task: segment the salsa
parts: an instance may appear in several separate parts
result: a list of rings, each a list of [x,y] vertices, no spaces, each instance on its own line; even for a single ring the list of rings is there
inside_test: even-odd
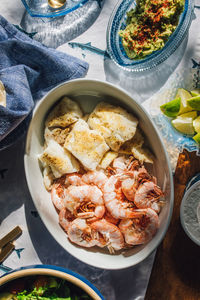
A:
[[[185,0],[137,0],[136,3],[137,3],[135,8],[130,10],[127,14],[126,29],[119,31],[119,35],[120,35],[122,39],[122,43],[127,55],[131,59],[142,59],[149,55],[153,52],[162,49],[169,38],[175,30],[178,24],[180,15],[183,12]]]
[[[69,282],[60,278],[43,275],[39,275],[35,276],[29,276],[14,280],[5,285],[0,288],[0,300],[91,300],[93,299],[80,288]]]

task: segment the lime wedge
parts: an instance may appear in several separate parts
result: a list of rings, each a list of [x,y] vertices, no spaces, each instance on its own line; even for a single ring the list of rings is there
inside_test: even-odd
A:
[[[200,143],[200,133],[197,133],[193,138],[199,145]]]
[[[191,118],[193,121],[196,117],[197,119],[197,111],[192,111],[185,113],[178,116],[177,117],[178,119],[182,118],[181,119]]]
[[[199,112],[200,108],[200,95],[193,97],[187,100],[188,105],[193,109],[198,110]]]
[[[176,117],[178,115],[180,108],[181,102],[181,98],[179,98],[181,97],[177,98],[171,101],[160,106],[161,111],[167,116],[170,117]]]
[[[200,116],[197,117],[197,118],[193,120],[193,126],[196,132],[199,133],[200,133]]]
[[[196,89],[191,91],[190,92],[193,97],[200,95],[200,89]]]
[[[186,90],[182,88],[179,88],[178,90],[175,98],[181,97],[179,98],[181,98],[181,102],[180,107],[179,114],[182,114],[192,110],[192,108],[188,105],[187,100],[187,99],[191,98],[191,94]]]
[[[191,135],[195,134],[195,131],[193,125],[193,121],[197,116],[197,112],[194,111],[192,112],[185,113],[179,116],[171,122],[174,128],[180,132],[184,134],[188,134]]]

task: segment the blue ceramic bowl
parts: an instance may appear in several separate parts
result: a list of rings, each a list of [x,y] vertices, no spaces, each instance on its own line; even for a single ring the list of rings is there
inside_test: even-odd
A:
[[[22,2],[24,5],[29,14],[33,17],[49,17],[49,18],[53,17],[62,16],[67,14],[71,12],[84,5],[89,0],[67,0],[65,5],[62,7],[58,9],[54,9],[49,6],[48,4],[48,0],[22,0]]]
[[[11,281],[19,278],[37,275],[46,275],[60,278],[65,280],[77,286],[88,294],[92,299],[97,300],[105,300],[104,298],[95,286],[92,284],[86,279],[80,275],[70,270],[60,267],[49,265],[34,265],[32,266],[22,267],[22,268],[9,272],[3,275],[0,279],[0,287],[1,287]]]
[[[126,26],[126,21],[127,17],[126,13],[131,9],[135,8],[136,4],[136,0],[120,0],[112,13],[108,24],[107,31],[107,50],[111,58],[116,64],[124,69],[124,70],[136,72],[148,70],[154,67],[163,62],[170,56],[171,56],[181,43],[187,34],[192,20],[192,15],[194,7],[194,0],[185,0],[185,7],[183,12],[180,16],[179,23],[176,29],[170,37],[164,47],[160,50],[154,52],[143,59],[137,60],[132,60],[127,56],[122,44],[121,38],[119,35],[119,31],[124,29]]]

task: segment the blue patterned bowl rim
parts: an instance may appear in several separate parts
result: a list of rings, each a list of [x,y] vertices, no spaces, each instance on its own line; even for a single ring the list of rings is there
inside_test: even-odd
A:
[[[169,56],[173,54],[177,48],[181,43],[186,36],[189,30],[192,21],[194,6],[194,0],[185,0],[185,8],[180,17],[179,24],[165,45],[161,50],[155,52],[143,59],[137,60],[133,60],[129,59],[125,52],[122,45],[120,44],[121,42],[118,32],[120,29],[120,25],[123,19],[125,21],[126,16],[126,12],[133,8],[136,4],[135,0],[120,0],[115,7],[111,15],[108,23],[106,40],[107,38],[107,50],[111,58],[118,66],[127,71],[137,72],[144,71],[151,69],[155,67],[166,60]],[[117,41],[115,40],[117,35]]]
[[[66,268],[61,267],[57,266],[49,265],[37,264],[39,265],[31,265],[23,267],[13,270],[10,271],[6,273],[1,276],[0,277],[1,278],[6,276],[9,274],[14,273],[18,271],[32,269],[45,269],[59,271],[63,273],[68,274],[80,280],[86,284],[88,286],[103,300],[105,300],[105,299],[100,292],[91,282],[81,275],[73,271]]]

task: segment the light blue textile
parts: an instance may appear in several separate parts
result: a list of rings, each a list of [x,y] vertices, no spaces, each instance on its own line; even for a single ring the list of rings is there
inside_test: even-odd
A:
[[[44,46],[38,42],[33,40],[9,23],[0,15],[0,79],[3,83],[5,87],[7,96],[7,104],[6,108],[0,105],[0,149],[4,148],[20,136],[24,132],[27,127],[28,119],[30,119],[30,114],[35,103],[38,100],[48,91],[57,85],[67,80],[85,76],[88,69],[88,63],[61,52]]]

